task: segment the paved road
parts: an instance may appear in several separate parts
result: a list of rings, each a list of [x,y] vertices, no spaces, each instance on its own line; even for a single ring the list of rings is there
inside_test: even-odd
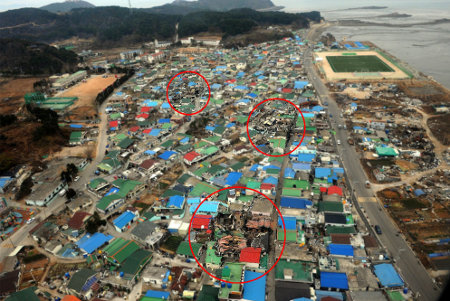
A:
[[[341,145],[337,147],[343,163],[351,185],[360,201],[359,205],[364,207],[371,225],[379,225],[384,233],[378,236],[379,240],[391,255],[397,262],[396,264],[408,286],[415,292],[419,292],[419,300],[437,300],[440,294],[434,287],[433,281],[408,244],[402,236],[396,236],[399,230],[376,198],[369,198],[374,196],[373,190],[365,188],[366,175],[360,163],[360,158],[352,146],[347,143],[348,132],[342,129],[337,129],[337,124],[344,124],[344,120],[340,116],[341,112],[336,103],[329,95],[328,90],[319,77],[313,65],[312,60],[311,51],[308,49],[305,53],[305,66],[310,80],[319,96],[322,103],[328,102],[328,111],[333,117],[331,118],[332,124],[336,131],[336,139],[340,139]],[[373,200],[362,203],[361,200]]]

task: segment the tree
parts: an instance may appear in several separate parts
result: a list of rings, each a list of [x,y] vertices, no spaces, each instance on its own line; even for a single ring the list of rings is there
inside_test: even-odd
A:
[[[70,174],[67,170],[65,170],[61,172],[61,180],[64,182],[68,183],[72,182],[72,178]]]
[[[23,181],[18,192],[16,193],[15,198],[17,200],[19,200],[30,194],[32,192],[32,188],[33,184],[32,177],[30,176]]]
[[[71,176],[73,178],[77,176],[78,172],[79,171],[77,166],[75,164],[71,163],[69,163],[68,165],[67,163],[66,169],[67,171]]]
[[[90,218],[86,224],[85,229],[88,233],[92,234],[96,232],[100,226],[104,226],[106,225],[106,221],[101,219],[97,212],[94,212],[94,213],[91,218]]]
[[[70,200],[76,196],[76,191],[73,189],[71,188],[67,190],[66,196],[67,200]]]

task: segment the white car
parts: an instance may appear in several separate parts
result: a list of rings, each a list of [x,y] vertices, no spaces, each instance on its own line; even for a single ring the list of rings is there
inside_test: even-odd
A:
[[[74,179],[74,182],[77,182],[80,178],[80,176],[76,176]]]
[[[337,145],[340,145],[341,144],[340,140],[337,140]]]
[[[33,218],[28,219],[26,223],[29,224],[30,224],[35,220],[34,216]]]

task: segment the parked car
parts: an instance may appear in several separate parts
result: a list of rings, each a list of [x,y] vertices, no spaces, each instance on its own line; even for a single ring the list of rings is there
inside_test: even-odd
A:
[[[74,179],[74,182],[77,182],[80,178],[80,176],[76,176]]]
[[[380,234],[378,235],[382,234],[382,233],[381,229],[379,225],[375,225],[375,227],[374,227],[377,234]]]
[[[341,143],[341,141],[339,140],[337,140],[337,145],[340,145]]]

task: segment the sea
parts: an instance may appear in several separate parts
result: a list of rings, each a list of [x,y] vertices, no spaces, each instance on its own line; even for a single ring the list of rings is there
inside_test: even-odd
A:
[[[349,26],[336,26],[328,28],[325,33],[329,32],[335,36],[337,40],[366,41],[372,42],[426,75],[430,76],[450,90],[450,22],[437,24],[416,24],[420,23],[428,23],[445,18],[450,19],[450,0],[431,0],[427,1],[411,0],[317,0],[313,1],[309,0],[275,0],[275,5],[285,5],[284,11],[293,12],[301,12],[315,10],[320,11],[325,20],[333,21],[340,20],[358,20],[377,24],[366,26],[355,25]],[[412,15],[402,18],[384,17],[393,13]],[[380,9],[361,9],[368,6],[387,7]],[[388,24],[399,24],[403,27],[385,26]]]

